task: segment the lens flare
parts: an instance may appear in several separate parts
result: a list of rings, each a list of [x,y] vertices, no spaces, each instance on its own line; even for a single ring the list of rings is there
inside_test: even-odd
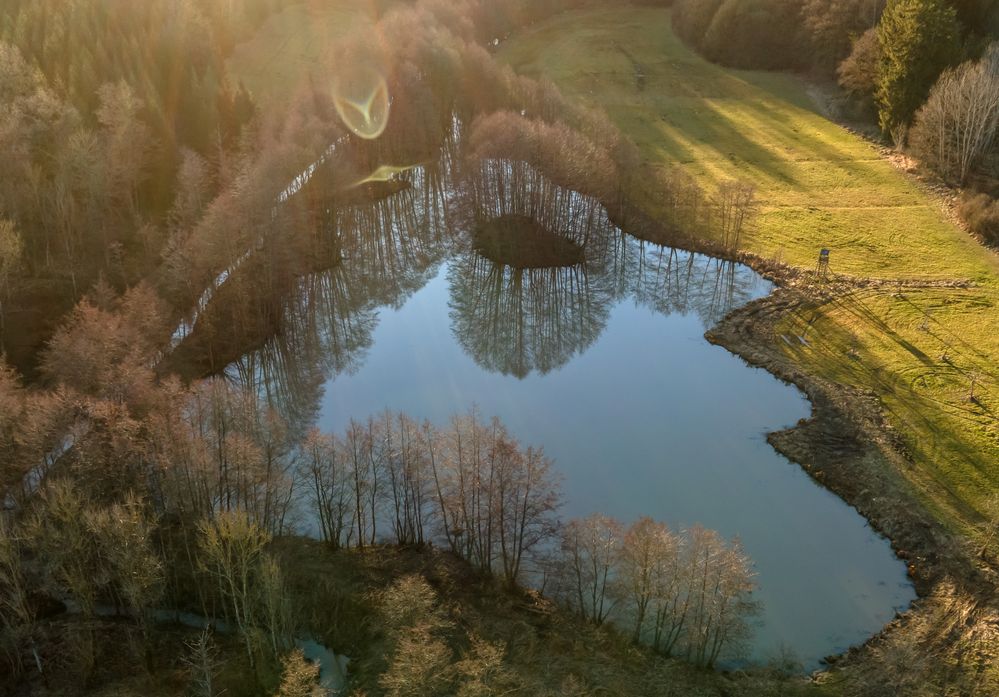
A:
[[[415,165],[406,165],[402,166],[386,165],[379,166],[376,170],[366,177],[352,184],[351,188],[374,182],[386,182],[391,181],[399,174],[415,168],[421,165],[417,164]]]
[[[387,83],[381,73],[369,67],[356,67],[339,74],[333,83],[333,97],[335,106],[340,117],[346,126],[361,138],[372,140],[381,136],[388,124],[390,108],[390,101]]]

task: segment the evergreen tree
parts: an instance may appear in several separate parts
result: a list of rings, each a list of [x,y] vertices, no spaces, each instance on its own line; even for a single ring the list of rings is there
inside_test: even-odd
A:
[[[932,86],[942,71],[960,58],[959,29],[955,10],[943,0],[890,0],[877,30],[881,48],[876,97],[881,129],[899,142],[904,138],[904,132],[915,112],[925,100]]]

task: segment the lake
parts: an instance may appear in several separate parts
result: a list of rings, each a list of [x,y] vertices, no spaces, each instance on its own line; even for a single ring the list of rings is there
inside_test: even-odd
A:
[[[294,419],[330,432],[343,432],[351,418],[362,420],[387,408],[444,425],[452,415],[476,405],[484,417],[498,416],[522,443],[543,446],[563,477],[564,519],[600,512],[628,522],[647,515],[679,528],[698,523],[740,540],[755,563],[762,612],[753,638],[752,659],[764,662],[787,644],[810,670],[823,658],[866,640],[915,598],[904,564],[853,508],[819,485],[769,446],[764,436],[810,415],[809,403],[799,391],[704,339],[703,333],[731,309],[769,293],[772,286],[747,267],[636,240],[616,228],[602,211],[570,191],[558,205],[559,221],[544,221],[586,247],[585,262],[539,268],[512,268],[478,253],[466,230],[475,226],[454,196],[428,195],[419,175],[412,188],[360,209],[331,213],[324,229],[339,239],[337,262],[324,272],[303,275],[287,308],[282,334],[229,369],[230,375],[253,380]],[[489,204],[489,217],[524,211],[507,190]]]

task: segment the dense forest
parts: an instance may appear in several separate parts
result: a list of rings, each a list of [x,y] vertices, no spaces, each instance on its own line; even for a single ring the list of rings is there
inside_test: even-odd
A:
[[[475,225],[527,217],[545,229],[571,228],[579,238],[554,244],[552,255],[571,255],[610,221],[647,240],[682,244],[710,230],[702,249],[733,259],[759,208],[754,184],[734,179],[704,189],[678,165],[653,169],[606,115],[566,99],[552,83],[519,76],[490,51],[513,31],[585,3],[580,0],[422,0],[378,3],[378,21],[338,42],[331,62],[332,88],[304,81],[290,101],[265,108],[225,67],[231,51],[292,0],[146,0],[7,0],[0,8],[0,489],[0,694],[88,694],[127,674],[168,675],[177,693],[315,695],[320,671],[295,648],[305,634],[359,656],[357,694],[590,694],[571,666],[559,666],[554,687],[516,641],[544,643],[560,631],[579,632],[646,678],[639,694],[663,694],[669,684],[715,689],[717,665],[742,656],[756,611],[752,563],[737,542],[698,526],[679,530],[645,516],[630,525],[599,515],[563,522],[559,480],[541,444],[523,445],[500,422],[473,411],[436,426],[393,412],[329,433],[307,428],[275,407],[272,394],[229,380],[224,369],[296,324],[287,296],[307,270],[339,268],[358,284],[397,262],[379,235],[388,216],[440,219],[433,235],[405,240],[419,273],[437,262],[453,220]],[[872,128],[962,195],[959,211],[971,231],[998,243],[999,9],[987,0],[644,0],[670,9],[676,33],[709,60],[740,68],[794,71],[841,86],[840,116]],[[329,343],[363,347],[365,312],[373,303],[344,284],[302,296],[355,310],[356,325],[311,329]],[[510,278],[485,277],[472,257],[463,282],[536,288],[563,282],[517,261]],[[745,678],[747,694],[792,694],[786,664]],[[470,347],[480,361],[519,376],[543,359],[528,359],[501,355],[494,344]],[[662,213],[653,220],[630,196],[632,181],[654,179]],[[461,596],[463,584],[510,606],[499,620]],[[382,200],[413,185],[415,161],[428,182],[409,209]],[[228,631],[185,631],[162,617],[194,612]],[[392,304],[411,290],[404,278],[377,299]],[[552,331],[571,351],[595,338]]]
[[[522,448],[498,422],[484,423],[473,413],[441,431],[400,414],[350,426],[342,437],[298,430],[259,394],[208,376],[226,364],[224,356],[277,331],[282,309],[271,301],[306,266],[329,253],[358,255],[336,224],[326,234],[302,238],[315,208],[378,196],[380,164],[435,159],[443,180],[469,181],[472,216],[489,216],[482,187],[508,187],[516,210],[539,213],[566,186],[627,214],[621,181],[638,158],[605,117],[567,102],[552,86],[521,78],[495,62],[479,41],[558,9],[470,2],[460,6],[429,2],[396,9],[378,23],[379,43],[364,35],[342,43],[335,63],[366,68],[342,73],[333,94],[305,84],[293,104],[258,114],[251,94],[225,77],[223,57],[241,31],[249,31],[276,8],[246,6],[239,17],[194,4],[23,3],[4,9],[5,137],[19,157],[4,171],[4,334],[30,385],[12,367],[2,370],[3,473],[9,521],[3,527],[3,652],[14,683],[64,694],[106,681],[112,641],[95,621],[108,613],[129,619],[127,653],[152,672],[162,609],[190,609],[234,629],[251,670],[250,689],[292,694],[296,671],[315,677],[291,649],[300,633],[333,631],[307,622],[303,607],[319,599],[288,587],[288,571],[272,548],[278,539],[317,524],[317,536],[340,555],[383,544],[423,547],[435,539],[479,576],[510,590],[538,581],[585,622],[604,623],[613,595],[623,631],[667,654],[707,667],[740,648],[753,610],[751,565],[739,549],[709,530],[676,531],[647,519],[627,533],[614,520],[592,519],[561,529],[559,485],[541,448]],[[442,622],[422,586],[402,585],[374,606],[402,605],[413,619],[391,619],[389,663],[376,684],[389,694],[429,693],[447,686],[518,681],[475,667],[478,660],[502,661],[502,650],[475,636],[454,673]],[[209,637],[192,647],[189,678],[201,694],[215,694]],[[689,182],[676,205],[692,223],[715,224],[715,210]],[[55,644],[43,598],[69,611],[73,648]],[[182,382],[170,374],[194,345],[212,359]],[[735,207],[749,214],[751,195],[732,203],[722,191],[717,221],[736,235]],[[52,293],[75,306],[53,329],[30,312],[52,307]],[[494,181],[474,162],[518,161],[515,181]],[[392,94],[381,115],[355,112],[365,90]],[[409,673],[413,660],[440,670],[423,684]],[[219,290],[221,300],[202,307],[205,287]],[[26,333],[46,348],[16,346]],[[600,607],[576,601],[597,593]]]

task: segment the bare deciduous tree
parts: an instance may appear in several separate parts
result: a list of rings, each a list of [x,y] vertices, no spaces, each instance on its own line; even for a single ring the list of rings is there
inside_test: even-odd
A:
[[[217,689],[216,680],[217,673],[223,664],[219,656],[219,651],[212,636],[210,628],[206,627],[197,637],[186,642],[188,653],[180,659],[187,666],[191,676],[191,686],[196,697],[218,697],[222,693]]]
[[[650,615],[657,615],[657,607],[665,607],[673,599],[669,589],[671,582],[679,577],[678,561],[680,549],[680,539],[665,525],[644,516],[631,526],[624,536],[619,565],[618,592],[626,599],[634,620],[633,641],[638,644],[643,638]],[[667,617],[663,616],[661,622],[654,622],[654,636],[657,641],[661,639],[661,629]]]
[[[249,661],[254,662],[254,648],[252,638],[252,631],[254,624],[255,594],[254,582],[265,545],[270,541],[270,535],[241,511],[219,513],[213,520],[205,520],[200,525],[200,560],[203,568],[215,579],[219,595],[224,600],[227,613],[231,610],[233,623],[243,637]]]
[[[0,220],[0,350],[2,350],[2,340],[5,314],[4,309],[4,300],[9,291],[9,283],[17,267],[20,263],[23,250],[23,243],[20,236],[10,220]]]
[[[295,626],[294,611],[279,561],[272,554],[265,552],[260,557],[256,584],[257,588],[259,622],[267,634],[273,655],[277,656],[292,644]]]
[[[561,533],[562,560],[559,585],[563,600],[576,610],[583,619],[589,620],[599,625],[607,619],[614,605],[610,592],[615,581],[621,555],[624,533],[621,525],[616,520],[600,514],[593,514],[581,520],[570,521]]]
[[[690,616],[686,632],[685,651],[687,659],[698,665],[713,667],[724,650],[738,649],[748,636],[747,616],[755,612],[756,608],[749,597],[753,587],[750,560],[744,555],[738,542],[728,544],[717,532],[696,526],[688,531],[689,586],[691,595]]]
[[[608,619],[631,619],[633,640],[646,642],[664,655],[680,655],[698,665],[712,667],[721,655],[737,655],[749,633],[747,620],[758,608],[752,600],[752,569],[738,542],[728,543],[716,532],[695,526],[679,535],[663,524],[642,517],[624,535],[618,522],[597,514],[580,521],[570,521],[563,533],[563,544],[556,567],[555,595],[590,621],[599,624]],[[613,609],[607,598],[612,595],[617,604]]]
[[[839,85],[855,96],[871,99],[877,87],[878,68],[881,52],[880,42],[875,28],[870,28],[854,39],[850,54],[839,65],[837,71]]]
[[[332,437],[312,429],[301,446],[300,468],[299,473],[317,516],[321,538],[335,549],[350,545],[351,520],[353,520],[353,498],[346,453],[343,444]]]
[[[186,395],[177,395],[182,418],[160,424],[158,446],[162,457],[166,492],[170,505],[198,516],[207,517],[218,511],[242,510],[254,522],[270,532],[279,534],[287,530],[294,488],[296,451],[286,422],[255,393],[234,387],[224,380],[215,378],[200,384]]]
[[[396,542],[400,544],[422,544],[431,500],[429,454],[431,445],[427,440],[428,431],[404,414],[393,415],[386,413],[383,417],[387,446],[386,469],[392,504],[392,526]]]
[[[99,105],[96,116],[103,129],[103,144],[106,157],[105,164],[110,191],[128,206],[130,211],[136,211],[138,207],[138,189],[147,172],[150,138],[149,129],[138,116],[143,104],[129,84],[123,80],[113,84],[107,84],[98,89]]]
[[[385,465],[384,430],[381,423],[372,418],[363,424],[352,420],[344,436],[344,444],[353,483],[354,507],[354,524],[358,546],[375,543],[380,512],[380,494]]]
[[[999,44],[992,44],[981,60],[968,62],[944,72],[933,87],[926,102],[917,112],[910,136],[913,147],[924,163],[949,181],[961,186],[993,145],[999,132]]]
[[[501,572],[508,583],[515,583],[519,578],[525,556],[554,534],[556,527],[554,515],[560,504],[558,485],[550,460],[538,449],[523,449],[496,418],[486,425],[479,420],[478,413],[474,410],[464,417],[456,417],[443,437],[444,444],[434,451],[442,454],[432,460],[441,522],[453,550],[484,572]]]
[[[26,530],[41,561],[44,581],[57,596],[68,594],[79,606],[84,615],[92,615],[97,602],[102,572],[99,556],[99,548],[87,522],[88,504],[69,480],[50,481],[41,493],[41,505],[29,521]]]
[[[0,514],[0,648],[7,659],[12,675],[17,675],[23,668],[23,650],[30,645],[41,672],[40,660],[31,637],[34,623],[34,611],[28,597],[28,587],[24,572],[22,552],[22,541],[9,520]]]
[[[739,247],[743,233],[752,221],[757,209],[755,187],[751,184],[739,181],[730,180],[722,182],[718,186],[713,201],[715,209],[715,225],[722,244],[728,251],[733,251]]]
[[[148,638],[148,632],[150,624],[149,610],[157,604],[163,593],[164,574],[161,562],[153,547],[153,524],[147,516],[144,506],[134,494],[129,494],[122,503],[102,509],[91,510],[86,513],[87,526],[97,545],[102,565],[109,579],[110,590],[116,602],[122,604],[127,611],[140,622],[144,638]]]

